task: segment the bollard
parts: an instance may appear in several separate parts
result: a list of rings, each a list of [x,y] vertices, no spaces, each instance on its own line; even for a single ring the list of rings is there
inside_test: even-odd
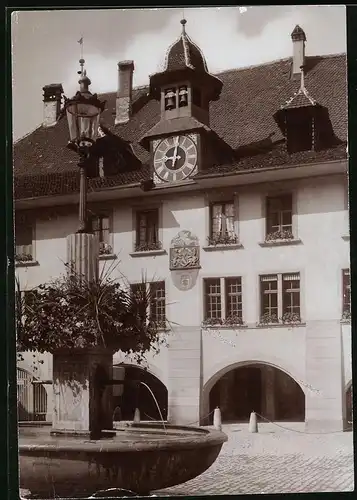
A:
[[[219,408],[220,407],[216,407],[214,411],[213,418],[213,425],[215,429],[221,431],[222,429],[221,412]]]
[[[140,423],[140,412],[138,408],[135,409],[134,418],[134,423]]]
[[[248,429],[250,433],[257,433],[258,431],[258,427],[256,414],[254,411],[250,413],[249,427]]]

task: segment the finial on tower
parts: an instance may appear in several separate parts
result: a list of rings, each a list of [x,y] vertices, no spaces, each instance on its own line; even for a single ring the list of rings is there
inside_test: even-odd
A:
[[[186,19],[182,19],[180,22],[182,26],[182,34],[185,34],[185,26],[187,22]]]
[[[79,61],[79,62],[81,68],[79,72],[78,70],[78,74],[82,75],[83,77],[84,67],[85,61],[82,57]]]
[[[84,68],[84,63],[85,63],[84,59],[80,59],[81,71],[78,72],[81,76],[78,82],[80,86],[80,92],[83,93],[88,93],[89,91],[89,85],[91,85],[91,81],[87,75],[86,71]]]

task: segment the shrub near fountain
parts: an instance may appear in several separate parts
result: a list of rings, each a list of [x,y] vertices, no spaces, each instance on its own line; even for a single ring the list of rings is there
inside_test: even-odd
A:
[[[18,290],[16,311],[18,346],[19,351],[33,350],[53,353],[53,375],[54,403],[52,428],[33,425],[19,428],[20,487],[43,498],[51,498],[55,496],[84,497],[102,489],[121,488],[141,494],[173,486],[194,478],[210,467],[217,457],[227,436],[219,431],[159,424],[134,424],[124,429],[113,429],[112,387],[112,358],[115,351],[132,352],[140,360],[146,351],[158,346],[162,340],[158,328],[148,319],[146,311],[150,297],[146,287],[136,295],[128,293],[106,275],[88,282],[72,272],[60,280],[39,287],[24,295]]]

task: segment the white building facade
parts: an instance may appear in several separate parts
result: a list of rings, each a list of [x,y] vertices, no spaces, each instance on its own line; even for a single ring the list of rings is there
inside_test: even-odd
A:
[[[346,81],[345,56],[305,57],[305,33],[297,26],[292,34],[293,59],[211,76],[201,53],[182,28],[183,34],[168,51],[166,70],[151,77],[148,89],[132,89],[133,62],[125,61],[119,65],[120,86],[113,98],[114,114],[102,129],[119,153],[106,160],[106,151],[98,161],[98,172],[92,175],[88,200],[102,248],[100,267],[120,262],[111,272],[119,278],[121,272],[132,285],[140,284],[144,273],[157,295],[151,312],[164,322],[167,343],[158,354],[148,353],[146,370],[157,381],[157,397],[168,421],[183,424],[209,424],[214,407],[221,407],[223,421],[247,421],[252,410],[272,421],[304,420],[307,429],[336,431],[348,428],[352,379],[349,269],[350,265],[346,139]],[[75,181],[75,157],[64,151],[59,161],[55,152],[65,148],[64,122],[57,123],[56,91],[49,100],[45,95],[45,124],[15,145],[16,271],[24,291],[63,274],[67,255],[67,236],[76,231],[78,198]],[[51,379],[51,355],[24,354],[18,370],[42,380]],[[118,156],[119,165],[132,162],[131,155],[140,166],[123,171],[110,167]],[[47,406],[38,412],[51,419],[51,386],[46,384]],[[113,361],[129,370],[134,361],[117,352]],[[36,411],[32,392],[21,399],[33,416]],[[37,165],[37,174],[30,178],[24,166],[27,160]],[[128,409],[126,419],[137,404],[117,395]],[[143,402],[142,414],[155,419]],[[56,161],[69,167],[58,172]],[[44,360],[35,371],[33,361]],[[52,147],[46,157],[46,140]]]

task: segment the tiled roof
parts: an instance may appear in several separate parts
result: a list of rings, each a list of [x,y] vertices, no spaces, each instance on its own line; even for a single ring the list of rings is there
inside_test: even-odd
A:
[[[317,103],[316,102],[310,95],[305,88],[300,88],[298,92],[294,94],[294,96],[289,99],[282,107],[282,109],[288,109],[305,107],[309,106],[313,106]]]
[[[179,38],[169,49],[167,53],[164,71],[175,71],[187,67],[208,73],[208,70],[204,55],[199,48],[186,33],[184,28],[186,21],[182,19],[183,31]]]
[[[250,150],[249,146],[268,142],[274,144],[282,140],[283,136],[273,116],[280,109],[282,104],[290,99],[299,89],[301,83],[291,78],[292,59],[290,58],[262,65],[226,71],[217,75],[224,85],[219,99],[210,104],[210,128],[234,150]],[[43,180],[38,193],[49,194],[54,191],[67,192],[66,189],[75,189],[69,180],[70,174],[77,173],[77,155],[65,147],[69,138],[65,118],[52,128],[39,128],[15,144],[14,149],[15,197],[22,198],[30,196],[28,178],[34,178],[34,186],[40,186],[39,177],[48,176],[48,181]],[[343,142],[347,140],[347,95],[346,54],[339,55],[308,57],[305,66],[305,85],[318,104],[328,109],[329,117],[336,138]],[[133,91],[133,115],[128,123],[114,126],[114,119],[116,92],[99,96],[108,102],[102,117],[106,125],[120,137],[131,144],[135,153],[143,164],[147,164],[150,155],[138,142],[151,129],[160,122],[160,103],[148,96],[149,87],[142,87]],[[264,167],[275,161],[291,163],[295,155],[286,155],[276,157],[273,146],[258,157],[249,153],[238,161],[234,168],[243,168],[248,163],[260,167]],[[133,178],[147,178],[147,166],[134,172],[122,173],[115,177],[99,181],[103,183],[131,183]],[[325,159],[335,159],[335,155],[341,156],[340,148],[331,148],[325,152]],[[309,161],[322,153],[305,152],[299,161]],[[65,174],[62,181],[53,180],[57,174]],[[91,180],[93,186],[98,184]]]

